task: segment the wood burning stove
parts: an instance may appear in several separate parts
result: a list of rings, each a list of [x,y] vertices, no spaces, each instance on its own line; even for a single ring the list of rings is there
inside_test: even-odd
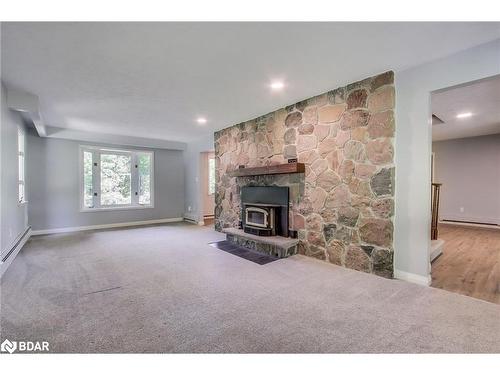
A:
[[[289,196],[288,187],[264,186],[247,186],[242,188],[241,195],[242,200],[241,204],[242,210],[242,227],[245,232],[261,236],[273,236],[277,235],[281,236],[288,237],[288,204]]]
[[[280,208],[278,205],[260,204],[253,203],[251,204],[245,204],[244,208],[245,222],[245,232],[265,236],[272,236],[276,235],[276,211]]]

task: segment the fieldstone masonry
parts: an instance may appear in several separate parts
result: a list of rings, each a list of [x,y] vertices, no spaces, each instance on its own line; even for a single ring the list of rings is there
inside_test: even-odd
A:
[[[242,186],[251,185],[258,186],[273,185],[290,187],[290,227],[298,231],[299,241],[298,249],[300,253],[346,267],[390,278],[393,274],[394,161],[394,138],[395,128],[394,115],[395,95],[393,72],[389,71],[380,75],[336,89],[257,118],[225,129],[215,133],[216,170],[215,221],[216,230],[229,227],[237,227],[240,219],[240,190]],[[227,174],[241,165],[252,167],[286,163],[288,158],[296,158],[305,165],[305,174],[299,174],[232,178]]]

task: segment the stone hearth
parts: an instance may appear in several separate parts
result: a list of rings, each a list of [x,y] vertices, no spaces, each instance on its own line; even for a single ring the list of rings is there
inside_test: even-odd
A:
[[[290,227],[298,232],[298,252],[313,257],[346,267],[387,277],[393,276],[394,154],[393,146],[395,130],[394,113],[395,94],[392,71],[347,85],[246,122],[215,132],[216,171],[215,228],[220,231],[225,228],[237,228],[240,220],[240,188],[247,185],[262,186],[270,185],[289,186],[290,192],[289,217]],[[299,163],[305,163],[305,173],[271,176],[233,177],[229,174],[241,165],[247,167],[258,167],[286,163],[288,158],[297,158]]]
[[[284,258],[293,255],[297,254],[298,250],[297,246],[300,241],[297,239],[287,238],[279,236],[273,236],[267,237],[259,236],[247,233],[240,229],[234,228],[226,228],[222,230],[226,235],[227,241],[232,242],[243,247],[280,258]]]

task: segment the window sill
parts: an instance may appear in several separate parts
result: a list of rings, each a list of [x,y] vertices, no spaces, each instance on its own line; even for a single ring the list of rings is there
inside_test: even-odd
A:
[[[149,209],[154,208],[154,205],[145,205],[143,206],[134,206],[114,207],[110,207],[90,208],[82,208],[81,207],[80,212],[92,212],[113,211],[133,210],[144,209]]]

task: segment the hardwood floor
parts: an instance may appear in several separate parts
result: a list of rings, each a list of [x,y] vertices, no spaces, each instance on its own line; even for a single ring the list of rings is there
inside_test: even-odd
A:
[[[500,230],[492,229],[439,224],[439,238],[445,240],[443,254],[432,263],[432,287],[439,288],[495,303],[500,304]]]
[[[210,226],[214,225],[214,218],[212,217],[210,218],[204,218],[204,225],[206,226]]]

